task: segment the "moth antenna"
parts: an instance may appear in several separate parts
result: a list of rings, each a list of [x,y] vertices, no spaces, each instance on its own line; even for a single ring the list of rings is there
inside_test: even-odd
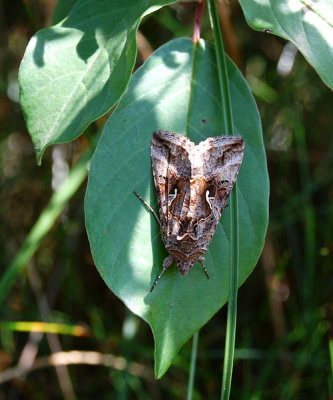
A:
[[[150,290],[151,293],[155,287],[157,283],[160,279],[164,273],[169,267],[172,264],[173,260],[172,256],[170,255],[164,260],[163,264],[163,268],[161,272],[155,281],[153,285]]]
[[[133,191],[133,192],[144,204],[153,214],[155,218],[159,224],[160,226],[160,221],[155,211],[136,191]]]
[[[200,258],[197,260],[200,264],[201,264],[203,268],[206,275],[207,279],[210,279],[209,274],[204,264],[203,263],[204,260]]]

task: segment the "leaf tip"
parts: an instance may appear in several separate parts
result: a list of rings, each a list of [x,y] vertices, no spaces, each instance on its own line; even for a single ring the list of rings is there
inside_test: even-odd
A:
[[[42,160],[43,155],[45,151],[48,146],[45,146],[41,147],[36,145],[36,143],[34,143],[35,152],[36,158],[36,162],[38,166],[41,166]]]

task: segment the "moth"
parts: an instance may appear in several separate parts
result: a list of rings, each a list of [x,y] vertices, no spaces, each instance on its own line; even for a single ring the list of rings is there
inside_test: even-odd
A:
[[[204,263],[204,254],[213,237],[220,218],[237,177],[242,162],[244,151],[244,144],[242,136],[222,136],[210,137],[196,145],[186,137],[177,133],[163,130],[156,130],[153,135],[151,141],[151,155],[153,175],[159,209],[159,218],[151,207],[135,192],[138,196],[154,214],[160,225],[162,238],[169,255],[164,261],[162,270],[151,288],[151,292],[167,268],[175,261],[181,274],[185,276],[197,261],[201,264],[208,279],[209,275]]]

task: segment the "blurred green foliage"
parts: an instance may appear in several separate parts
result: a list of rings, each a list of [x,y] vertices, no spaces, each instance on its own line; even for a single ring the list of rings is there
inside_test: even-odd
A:
[[[256,98],[261,114],[271,182],[270,225],[263,254],[254,272],[239,291],[238,321],[232,397],[238,399],[325,399],[332,395],[332,376],[329,354],[329,334],[332,330],[333,248],[333,185],[332,94],[300,54],[296,52],[283,40],[268,34],[252,31],[247,25],[236,1],[223,8],[223,32],[227,49],[243,72]],[[91,331],[91,337],[61,336],[55,347],[52,336],[0,330],[0,380],[11,367],[26,365],[52,353],[52,349],[92,351],[119,357],[92,365],[70,365],[64,379],[52,367],[44,367],[0,385],[0,399],[51,399],[72,398],[71,386],[78,399],[164,399],[185,398],[190,360],[191,343],[186,344],[166,375],[159,381],[153,380],[153,339],[148,327],[127,311],[124,306],[107,288],[94,267],[84,227],[83,200],[85,189],[84,184],[69,202],[33,257],[19,276],[1,308],[1,321],[46,321],[88,326]],[[42,168],[36,166],[32,143],[26,130],[18,101],[17,71],[26,45],[34,31],[47,25],[51,19],[53,2],[45,0],[34,1],[29,13],[20,0],[0,3],[0,186],[0,246],[2,275],[19,250],[25,238],[61,181],[88,144],[87,135],[72,143],[51,148],[46,152]],[[200,331],[193,399],[217,399],[220,391],[226,313],[224,308]],[[144,18],[140,31],[154,48],[174,37],[192,34],[194,6],[191,2],[164,8]],[[202,27],[202,36],[211,41],[211,34],[206,13]],[[89,130],[89,135],[97,134],[104,121],[97,121]],[[281,67],[282,62],[289,64],[289,70]]]

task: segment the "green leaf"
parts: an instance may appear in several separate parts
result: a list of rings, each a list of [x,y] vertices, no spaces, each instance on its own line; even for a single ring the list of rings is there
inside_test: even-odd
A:
[[[78,137],[89,124],[109,110],[118,100],[128,84],[136,57],[136,32],[142,16],[166,4],[174,2],[176,0],[124,0],[120,2],[100,0],[79,0],[67,7],[62,2],[58,8],[59,18],[63,17],[66,11],[70,11],[67,17],[56,25],[40,31],[32,37],[26,50],[19,72],[20,98],[30,134],[34,144],[38,163],[40,163],[43,152],[49,145],[70,141]]]
[[[58,0],[57,4],[52,17],[52,23],[53,25],[59,23],[62,19],[66,18],[74,4],[80,0]]]
[[[333,88],[333,71],[332,67],[333,63],[333,5],[332,0],[309,1],[307,0],[281,0],[277,1],[265,0],[239,0],[243,10],[246,20],[251,27],[257,30],[267,30],[292,42],[315,69],[327,86]]]
[[[227,208],[223,214],[215,236],[206,254],[205,264],[210,275],[208,281],[199,264],[195,264],[187,276],[182,276],[175,266],[170,267],[152,292],[148,291],[161,270],[163,261],[167,254],[160,235],[158,223],[132,191],[136,190],[156,211],[157,203],[152,178],[150,155],[150,140],[154,130],[164,129],[181,133],[188,136],[197,143],[207,137],[226,134],[221,108],[214,51],[207,42],[201,41],[195,46],[190,39],[184,38],[172,41],[158,49],[133,76],[127,90],[106,125],[92,161],[86,197],[86,224],[94,260],[102,277],[113,292],[124,302],[127,307],[150,324],[155,340],[155,368],[157,378],[162,376],[183,344],[227,302],[229,286],[229,212]],[[268,220],[268,198],[269,184],[259,115],[254,100],[244,79],[233,63],[228,61],[228,72],[236,134],[241,134],[245,141],[245,155],[238,179],[240,238],[240,283],[243,283],[255,266],[262,249]]]

